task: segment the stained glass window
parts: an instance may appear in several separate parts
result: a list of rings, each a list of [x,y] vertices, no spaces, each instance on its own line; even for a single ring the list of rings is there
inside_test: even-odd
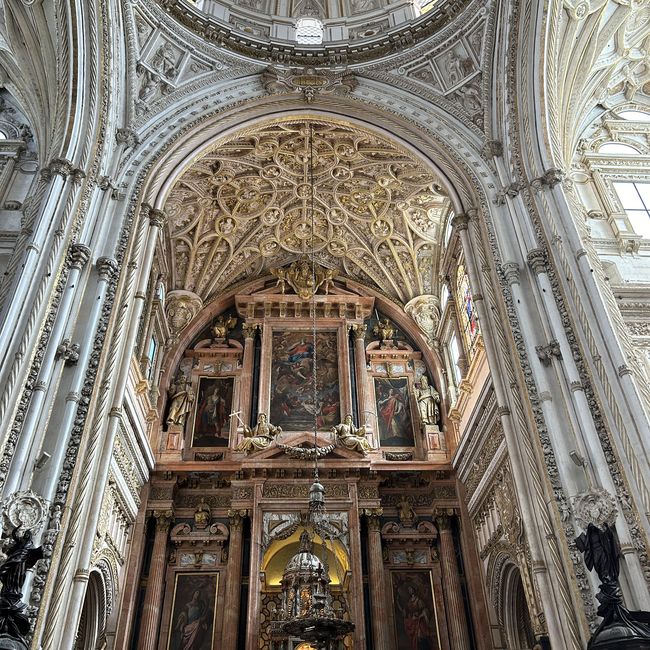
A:
[[[460,312],[461,328],[468,350],[470,349],[479,332],[479,326],[475,306],[469,284],[469,279],[463,265],[458,267],[457,282],[457,300]]]

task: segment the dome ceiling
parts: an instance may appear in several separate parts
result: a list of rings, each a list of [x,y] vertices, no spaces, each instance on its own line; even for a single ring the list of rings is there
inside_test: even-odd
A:
[[[437,293],[437,274],[442,229],[451,203],[442,192],[436,176],[413,155],[386,140],[348,125],[303,120],[274,122],[220,144],[192,164],[175,183],[163,208],[168,215],[168,240],[171,262],[169,289],[193,291],[205,302],[241,280],[269,273],[269,269],[286,264],[311,250],[310,175],[309,129],[313,127],[315,248],[319,263],[377,289],[403,304],[418,296]]]
[[[256,59],[280,61],[286,64],[313,64],[338,65],[366,61],[398,52],[405,43],[412,45],[438,32],[447,26],[469,6],[471,0],[208,0],[158,0],[162,7],[180,22],[210,41]],[[297,35],[297,20],[307,17],[317,18],[322,24],[322,40],[300,40]]]

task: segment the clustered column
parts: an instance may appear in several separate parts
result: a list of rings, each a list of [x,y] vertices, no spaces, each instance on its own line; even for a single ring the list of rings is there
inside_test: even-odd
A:
[[[450,645],[454,650],[469,650],[470,646],[466,616],[454,543],[451,527],[451,517],[446,514],[439,514],[435,520],[439,535],[440,562],[442,567],[446,612],[447,616]]]
[[[142,620],[140,627],[139,642],[138,646],[139,650],[154,650],[157,646],[165,573],[167,562],[167,542],[169,529],[173,518],[173,510],[154,511],[154,517],[156,521],[156,529],[147,583],[147,587],[143,609]]]
[[[368,528],[368,539],[367,543],[368,553],[368,560],[373,646],[375,650],[391,650],[388,637],[387,614],[385,596],[385,585],[384,566],[381,539],[381,524],[380,517],[382,513],[382,509],[365,510]]]
[[[239,625],[240,605],[241,572],[242,564],[242,541],[243,519],[247,514],[247,510],[229,510],[230,526],[228,564],[227,568],[228,574],[225,599],[224,617],[223,621],[222,650],[236,650],[237,646]]]

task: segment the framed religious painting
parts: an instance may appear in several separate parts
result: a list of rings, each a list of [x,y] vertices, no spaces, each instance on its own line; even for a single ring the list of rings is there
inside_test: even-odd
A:
[[[375,377],[374,382],[376,406],[379,434],[380,447],[411,447],[415,446],[411,414],[408,377],[393,378]]]
[[[430,570],[408,571],[399,571],[391,572],[395,628],[395,650],[440,650],[440,645],[431,574]]]
[[[216,616],[216,606],[219,572],[207,573],[179,573],[175,575],[174,591],[168,637],[167,650],[212,650]]]
[[[195,408],[191,447],[227,447],[229,443],[230,427],[234,387],[234,377],[199,377],[198,386],[195,402]]]
[[[314,352],[314,342],[312,330],[289,330],[281,331],[273,330],[272,335],[271,370],[270,422],[288,432],[313,430],[315,417],[318,430],[327,430],[340,422],[341,416],[338,353],[338,331],[317,331],[316,336],[316,378],[317,390],[314,396],[312,379]]]

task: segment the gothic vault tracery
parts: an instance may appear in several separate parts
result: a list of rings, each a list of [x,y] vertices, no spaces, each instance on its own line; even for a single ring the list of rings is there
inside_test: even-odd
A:
[[[411,153],[376,135],[345,124],[308,119],[294,119],[273,122],[221,143],[196,161],[176,182],[165,204],[173,262],[172,289],[195,292],[205,302],[237,281],[281,265],[312,249],[309,130],[313,127],[314,179],[314,247],[322,264],[384,292],[403,304],[421,295],[438,293],[436,274],[440,252],[440,240],[450,204],[434,174]]]

